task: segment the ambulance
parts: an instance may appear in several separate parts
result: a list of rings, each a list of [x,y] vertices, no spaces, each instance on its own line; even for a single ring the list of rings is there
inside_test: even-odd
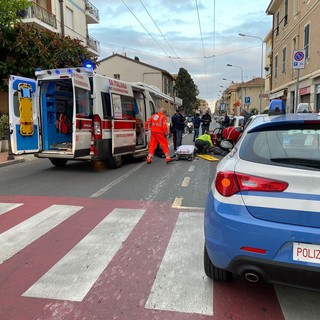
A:
[[[35,73],[37,80],[11,75],[9,79],[9,115],[10,137],[12,153],[16,155],[33,153],[37,158],[48,158],[54,166],[64,166],[69,160],[106,161],[110,168],[121,168],[125,156],[131,156],[137,158],[147,156],[149,136],[145,129],[145,123],[150,116],[158,111],[160,107],[173,108],[174,98],[164,94],[158,88],[142,83],[130,83],[96,74],[91,68],[64,68],[62,69],[38,70]]]

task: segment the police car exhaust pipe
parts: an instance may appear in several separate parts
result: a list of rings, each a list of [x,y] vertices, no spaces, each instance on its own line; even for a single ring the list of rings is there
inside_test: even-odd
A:
[[[244,276],[247,281],[252,282],[258,282],[259,280],[260,279],[258,274],[253,272],[246,272]]]

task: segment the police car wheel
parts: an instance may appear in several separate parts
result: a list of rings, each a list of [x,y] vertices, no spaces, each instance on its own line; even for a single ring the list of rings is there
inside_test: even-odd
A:
[[[114,169],[119,168],[121,167],[123,163],[123,159],[122,156],[117,156],[109,158],[106,161],[109,168]]]
[[[51,161],[51,162],[54,166],[61,167],[65,166],[68,160],[64,159],[53,158],[49,160]]]
[[[232,277],[232,273],[226,270],[215,267],[212,263],[208,255],[207,250],[205,244],[204,247],[204,270],[206,275],[210,278],[215,280],[224,281],[229,281]]]

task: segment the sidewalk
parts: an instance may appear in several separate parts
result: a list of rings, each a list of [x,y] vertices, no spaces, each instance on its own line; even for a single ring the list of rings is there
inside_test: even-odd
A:
[[[0,152],[0,167],[23,162],[25,161],[25,158],[22,156],[12,156],[13,160],[8,160],[8,152],[6,151],[4,152]]]

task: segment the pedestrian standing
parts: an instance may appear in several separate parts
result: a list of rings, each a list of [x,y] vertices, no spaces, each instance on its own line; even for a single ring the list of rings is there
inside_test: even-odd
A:
[[[171,157],[170,157],[167,137],[169,135],[167,123],[166,112],[165,108],[161,108],[159,112],[153,115],[148,119],[146,123],[149,128],[151,125],[151,134],[150,138],[148,154],[147,159],[147,164],[151,164],[154,154],[156,147],[160,144],[166,158],[166,162],[168,163],[172,161]]]
[[[251,114],[245,110],[243,108],[240,113],[244,118],[243,121],[243,127],[245,126],[248,120],[251,116]]]
[[[202,128],[202,134],[203,134],[207,131],[209,131],[210,124],[212,120],[208,109],[205,114],[203,114],[202,118],[201,116]]]
[[[193,141],[194,141],[198,138],[199,134],[199,130],[201,123],[200,114],[198,113],[196,113],[194,118],[192,120],[194,128],[194,132]]]
[[[174,150],[175,150],[180,146],[182,145],[182,136],[185,126],[185,117],[181,114],[179,109],[176,109],[176,113],[172,116],[172,120],[173,130],[175,131],[176,141],[176,145],[174,142]],[[173,138],[174,140],[174,137]]]

